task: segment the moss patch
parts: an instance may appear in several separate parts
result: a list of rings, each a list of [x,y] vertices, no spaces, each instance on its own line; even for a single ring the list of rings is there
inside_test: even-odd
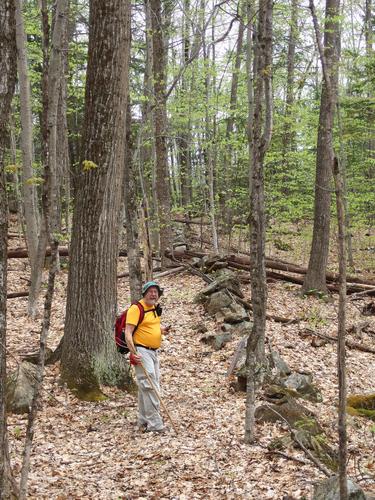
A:
[[[347,413],[354,416],[362,416],[370,419],[375,421],[375,394],[370,394],[368,395],[352,395],[347,398]]]
[[[79,399],[83,401],[94,402],[98,402],[103,401],[108,399],[108,397],[99,389],[86,389],[82,386],[79,388],[72,389],[73,394]]]

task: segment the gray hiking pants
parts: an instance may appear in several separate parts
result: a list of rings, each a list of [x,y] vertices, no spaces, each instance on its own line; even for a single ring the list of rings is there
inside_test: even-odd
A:
[[[160,407],[159,399],[155,393],[141,366],[135,366],[136,378],[138,389],[138,424],[146,427],[148,431],[153,431],[162,429],[164,426],[159,407]],[[160,391],[160,379],[159,364],[157,352],[137,346],[137,350],[142,357],[143,366],[145,368],[158,391]]]

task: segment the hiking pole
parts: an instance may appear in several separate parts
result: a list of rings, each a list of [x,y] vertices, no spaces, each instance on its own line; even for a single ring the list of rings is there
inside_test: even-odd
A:
[[[178,434],[178,431],[161,397],[159,392],[156,387],[149,374],[145,368],[142,361],[141,360],[140,364],[145,374],[155,393],[158,398],[160,403],[167,415],[171,423],[176,434]]]

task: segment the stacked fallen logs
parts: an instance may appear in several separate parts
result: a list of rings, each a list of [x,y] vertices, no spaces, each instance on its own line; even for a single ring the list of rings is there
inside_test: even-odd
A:
[[[224,256],[209,256],[203,252],[192,250],[178,250],[172,254],[168,252],[168,257],[178,260],[197,258],[203,259],[208,257],[212,270],[225,267],[233,268],[247,271],[251,271],[250,257],[243,255],[238,255],[232,254]],[[267,258],[266,257],[265,262],[267,278],[295,283],[302,286],[304,280],[302,276],[306,274],[307,269],[297,265],[283,261]],[[347,294],[363,292],[369,295],[375,295],[375,280],[370,280],[348,275],[347,278]],[[326,277],[328,290],[332,292],[338,292],[339,288],[338,283],[339,278],[338,274],[327,272]]]

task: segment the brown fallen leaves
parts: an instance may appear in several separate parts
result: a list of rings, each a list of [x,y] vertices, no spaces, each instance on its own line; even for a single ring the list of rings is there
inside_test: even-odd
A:
[[[164,341],[161,357],[163,398],[180,431],[177,437],[172,431],[166,435],[143,434],[136,429],[136,397],[115,389],[105,388],[108,400],[94,404],[77,401],[59,382],[59,365],[47,368],[43,394],[43,405],[37,422],[29,483],[29,499],[116,499],[120,498],[171,499],[253,499],[310,498],[314,483],[322,474],[304,456],[302,452],[291,447],[285,451],[285,456],[267,453],[267,446],[272,439],[287,432],[282,425],[264,425],[257,428],[258,444],[251,447],[244,444],[244,395],[232,392],[225,376],[228,364],[239,339],[235,338],[222,351],[216,352],[202,343],[192,325],[205,322],[209,332],[216,329],[215,322],[203,314],[203,309],[193,303],[193,297],[205,286],[201,279],[184,274],[161,279],[165,292],[163,299],[164,322],[173,324],[173,331]],[[303,403],[317,413],[326,432],[334,442],[337,429],[336,416],[337,391],[336,376],[336,346],[330,343],[316,347],[311,347],[311,340],[298,334],[302,328],[311,328],[330,335],[336,334],[336,297],[329,303],[313,297],[301,298],[292,285],[270,284],[269,289],[269,313],[303,318],[299,325],[284,325],[268,321],[267,334],[273,348],[277,349],[293,370],[311,372],[324,397],[321,404]],[[373,424],[367,420],[348,416],[349,447],[350,451],[349,474],[369,490],[375,491],[374,460],[375,441]],[[9,302],[8,321],[8,346],[13,357],[9,357],[9,370],[15,365],[18,353],[35,348],[38,342],[39,321],[32,322],[26,318],[26,299],[20,298]],[[375,355],[348,349],[348,393],[374,392]],[[62,272],[58,279],[49,346],[55,348],[63,332],[66,273]],[[26,418],[10,415],[9,423],[11,457],[15,475],[19,473]],[[25,269],[23,261],[12,260],[9,264],[9,290],[16,290]],[[353,324],[361,320],[359,305],[348,304],[348,323]],[[129,302],[126,284],[122,280],[119,284],[120,305],[125,306]],[[374,346],[374,334],[362,332],[362,340]],[[243,289],[249,301],[249,284]],[[374,318],[366,317],[373,324]]]

